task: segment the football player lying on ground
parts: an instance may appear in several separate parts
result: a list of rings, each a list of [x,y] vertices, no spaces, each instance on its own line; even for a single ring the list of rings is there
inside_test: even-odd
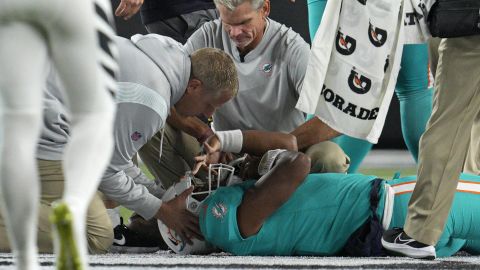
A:
[[[415,185],[415,176],[400,178],[387,181],[376,177],[357,174],[309,174],[310,162],[308,157],[302,153],[278,150],[273,150],[266,153],[260,162],[259,173],[266,173],[258,180],[249,180],[233,186],[221,187],[205,199],[200,207],[199,216],[200,227],[206,241],[223,250],[236,255],[334,255],[377,256],[384,255],[380,242],[383,229],[403,226],[411,193]],[[463,249],[476,255],[480,249],[480,209],[474,203],[480,199],[480,176],[462,174],[450,215],[442,236],[435,249],[439,257],[450,256]],[[231,137],[241,138],[243,152],[261,151],[262,141],[272,138],[256,136],[255,132],[244,132]],[[207,147],[210,152],[228,147],[233,142],[221,132],[219,141],[215,140],[213,148]]]

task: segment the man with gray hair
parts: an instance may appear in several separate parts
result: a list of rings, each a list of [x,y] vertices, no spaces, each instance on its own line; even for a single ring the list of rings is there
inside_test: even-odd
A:
[[[303,82],[309,55],[309,46],[299,35],[291,29],[269,18],[270,8],[270,0],[214,0],[221,19],[206,23],[190,37],[185,46],[189,52],[206,47],[211,47],[223,50],[233,58],[236,65],[240,84],[238,95],[215,112],[213,119],[213,126],[216,131],[233,130],[261,130],[291,133],[297,137],[298,148],[304,151],[325,139],[325,134],[316,130],[325,126],[316,118],[309,121],[308,125],[313,124],[315,132],[305,128],[305,115],[295,108]],[[193,157],[199,152],[200,144],[213,134],[210,128],[194,117],[186,118],[177,116],[174,112],[169,118],[166,126],[163,146],[165,150],[159,165],[150,166],[157,168],[153,173],[162,180],[165,187],[169,186],[194,165]],[[318,150],[328,154],[318,160],[319,164],[312,164],[312,166],[324,168],[324,172],[346,172],[350,160],[335,143],[326,142],[316,146]],[[146,164],[157,163],[158,146],[162,136],[158,134],[138,153]],[[303,135],[304,131],[309,131],[308,138]]]

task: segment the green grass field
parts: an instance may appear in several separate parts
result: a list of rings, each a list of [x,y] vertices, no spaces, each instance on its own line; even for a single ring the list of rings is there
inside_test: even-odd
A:
[[[416,170],[415,166],[410,168],[404,168],[400,169],[390,168],[370,168],[360,169],[359,172],[360,173],[367,175],[375,175],[381,178],[386,179],[391,179],[396,172],[400,172],[402,176],[411,175],[416,174]],[[125,223],[128,223],[129,217],[130,217],[132,213],[133,212],[123,207],[120,208],[120,213],[123,218]],[[141,166],[140,166],[142,170],[149,178],[153,179],[153,177],[142,163]]]

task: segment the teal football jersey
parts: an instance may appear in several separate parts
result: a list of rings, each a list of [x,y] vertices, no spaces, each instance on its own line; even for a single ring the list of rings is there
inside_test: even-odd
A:
[[[237,226],[237,209],[241,202],[245,191],[253,186],[254,181],[250,181],[234,186],[220,188],[205,201],[203,208],[200,212],[200,226],[206,240],[225,251],[238,255],[334,255],[341,251],[351,234],[363,224],[371,214],[370,209],[370,192],[375,176],[336,174],[310,174],[293,194],[288,201],[266,220],[263,226],[257,234],[246,238],[242,237]],[[380,203],[377,212],[383,214],[384,194],[384,187],[382,184],[380,190]]]

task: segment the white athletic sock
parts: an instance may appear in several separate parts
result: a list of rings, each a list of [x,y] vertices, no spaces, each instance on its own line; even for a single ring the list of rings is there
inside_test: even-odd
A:
[[[36,255],[37,253],[37,221],[39,197],[39,183],[35,156],[36,148],[36,143],[38,138],[41,122],[41,114],[37,111],[33,111],[27,112],[4,112],[2,120],[3,138],[1,156],[2,161],[0,170],[1,174],[0,183],[0,189],[4,203],[1,203],[3,210],[5,220],[9,233],[9,237],[13,252],[18,259],[18,269],[35,269],[39,268]]]
[[[113,228],[114,228],[119,225],[120,225],[121,222],[120,219],[119,207],[116,207],[112,209],[107,209],[107,214],[109,215]]]

